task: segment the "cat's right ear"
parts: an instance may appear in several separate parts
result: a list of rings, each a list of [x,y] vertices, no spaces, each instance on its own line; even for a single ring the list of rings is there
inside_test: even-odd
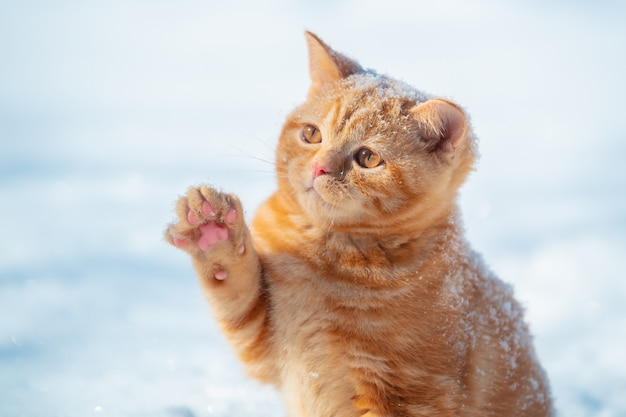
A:
[[[327,84],[338,81],[351,75],[363,71],[358,63],[333,50],[313,33],[305,32],[309,55],[309,68],[312,84],[309,92],[309,96],[315,95],[322,88]]]

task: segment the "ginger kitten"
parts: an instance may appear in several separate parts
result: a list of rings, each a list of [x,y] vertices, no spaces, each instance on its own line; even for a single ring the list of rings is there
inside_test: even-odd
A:
[[[290,417],[543,416],[553,415],[547,379],[535,356],[523,313],[510,288],[493,275],[465,240],[455,196],[475,161],[476,143],[464,110],[448,100],[430,97],[396,80],[361,68],[358,63],[331,49],[313,34],[307,33],[312,84],[306,101],[287,116],[276,151],[277,190],[259,209],[249,230],[238,198],[205,185],[191,188],[177,203],[177,220],[164,233],[171,244],[189,253],[217,322],[252,377],[275,385],[282,393]]]

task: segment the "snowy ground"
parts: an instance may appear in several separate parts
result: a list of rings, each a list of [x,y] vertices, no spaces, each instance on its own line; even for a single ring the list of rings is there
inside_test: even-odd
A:
[[[163,243],[162,228],[171,219],[172,203],[187,186],[205,180],[239,194],[250,213],[273,190],[272,159],[275,139],[285,114],[304,97],[308,83],[303,29],[309,29],[365,65],[399,77],[423,90],[455,99],[470,111],[484,157],[461,195],[469,237],[499,275],[513,284],[527,308],[540,357],[550,376],[560,416],[626,416],[626,179],[626,130],[623,118],[626,89],[626,7],[619,1],[580,2],[410,1],[287,2],[137,1],[7,1],[0,2],[0,417],[39,416],[285,416],[276,393],[247,379],[213,324],[186,257]]]

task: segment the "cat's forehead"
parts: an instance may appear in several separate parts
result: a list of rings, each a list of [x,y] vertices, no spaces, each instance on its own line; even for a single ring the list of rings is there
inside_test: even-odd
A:
[[[348,77],[335,84],[332,89],[328,91],[321,103],[313,104],[317,107],[321,125],[327,129],[336,133],[338,137],[352,136],[365,137],[373,137],[378,134],[386,134],[411,124],[410,110],[417,104],[427,101],[428,97],[423,93],[407,84],[389,77],[379,75],[375,73],[360,73]]]
[[[330,113],[339,113],[341,117],[350,117],[359,116],[355,118],[374,127],[375,120],[386,121],[393,124],[406,122],[411,108],[430,99],[426,94],[401,81],[371,72],[366,72],[352,75],[336,83],[325,95],[324,103],[319,103]]]
[[[352,92],[358,95],[364,95],[373,100],[377,100],[382,102],[390,100],[399,100],[411,102],[415,104],[427,101],[430,98],[424,93],[404,82],[393,78],[370,71],[368,72],[355,74],[344,79],[340,85],[339,88],[345,92]]]

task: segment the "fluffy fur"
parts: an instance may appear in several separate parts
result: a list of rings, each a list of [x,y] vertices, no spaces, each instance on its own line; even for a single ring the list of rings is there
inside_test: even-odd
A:
[[[488,271],[464,239],[456,199],[457,191],[472,168],[477,145],[464,111],[454,103],[426,95],[398,81],[361,68],[358,63],[332,50],[313,34],[307,33],[312,84],[306,101],[287,117],[276,151],[277,191],[259,208],[249,232],[239,199],[206,186],[192,188],[177,204],[178,221],[167,228],[166,240],[189,253],[217,322],[252,377],[275,385],[283,394],[290,417],[539,416],[553,415],[546,377],[536,359],[521,307],[514,299],[510,288]]]

